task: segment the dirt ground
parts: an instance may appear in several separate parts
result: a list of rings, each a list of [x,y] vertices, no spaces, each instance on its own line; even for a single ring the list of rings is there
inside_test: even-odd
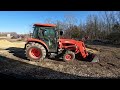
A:
[[[93,63],[84,61],[80,61],[76,60],[73,62],[68,63],[61,60],[49,59],[46,58],[44,61],[38,62],[32,62],[26,59],[23,47],[24,47],[25,42],[19,41],[15,42],[11,42],[6,40],[0,40],[0,79],[97,79],[106,78],[104,79],[111,78],[120,78],[120,48],[110,46],[92,45],[87,45],[87,50],[91,50],[98,55],[100,61],[96,63]]]

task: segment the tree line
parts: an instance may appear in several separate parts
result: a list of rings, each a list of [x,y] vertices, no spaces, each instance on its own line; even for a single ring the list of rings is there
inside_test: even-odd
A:
[[[17,33],[15,32],[0,32],[0,36],[5,36],[6,38],[7,34],[9,34],[13,36],[17,35]]]
[[[85,21],[83,22],[77,18],[72,15],[67,15],[65,16],[63,21],[58,20],[54,21],[52,19],[48,19],[47,18],[46,23],[53,23],[57,25],[59,29],[59,30],[63,30],[64,32],[64,37],[66,38],[70,38],[81,39],[86,36],[89,37],[90,40],[108,40],[113,44],[120,44],[120,11],[105,11],[103,12],[98,12],[98,14],[92,15],[88,15]]]

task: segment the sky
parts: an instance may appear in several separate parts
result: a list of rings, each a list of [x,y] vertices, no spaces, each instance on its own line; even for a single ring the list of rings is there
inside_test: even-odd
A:
[[[85,21],[87,16],[91,14],[98,14],[98,11],[0,11],[0,32],[17,32],[19,34],[23,34],[27,33],[32,29],[32,25],[35,23],[46,23],[44,22],[48,19],[54,20],[52,21],[56,20],[60,20],[62,21],[66,15],[70,15],[74,16],[79,20],[83,22]]]

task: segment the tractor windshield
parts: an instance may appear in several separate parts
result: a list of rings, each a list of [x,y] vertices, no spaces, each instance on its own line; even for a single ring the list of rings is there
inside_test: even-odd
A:
[[[55,37],[55,32],[54,28],[41,28],[43,36],[48,37],[50,36]]]
[[[49,37],[55,37],[56,33],[55,34],[55,29],[51,27],[34,27],[33,36],[34,38],[38,38],[42,37],[40,38]]]
[[[32,27],[34,28],[32,37],[34,38],[38,38],[38,35],[39,27]]]

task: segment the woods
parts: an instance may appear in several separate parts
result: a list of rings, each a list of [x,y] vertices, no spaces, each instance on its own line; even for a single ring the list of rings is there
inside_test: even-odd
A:
[[[89,40],[100,40],[104,42],[105,41],[109,41],[110,44],[120,44],[120,12],[118,11],[106,11],[102,12],[98,12],[98,14],[96,15],[88,15],[85,21],[81,22],[81,20],[80,20],[74,16],[72,15],[67,15],[65,16],[63,21],[55,20],[57,21],[52,21],[52,19],[49,19],[45,21],[48,23],[52,23],[57,24],[57,25],[59,28],[59,30],[63,30],[64,32],[64,37],[71,38],[81,39],[86,36],[89,37]]]

